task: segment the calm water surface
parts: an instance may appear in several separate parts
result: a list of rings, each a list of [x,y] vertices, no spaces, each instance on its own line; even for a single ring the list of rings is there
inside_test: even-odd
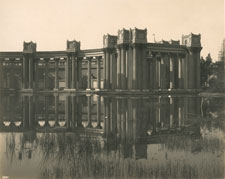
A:
[[[0,103],[0,176],[9,176],[9,178],[224,178],[224,139],[225,129],[224,123],[225,117],[224,98],[208,98],[193,96],[151,96],[147,97],[137,96],[117,96],[79,95],[54,94],[50,95],[7,95],[1,96]]]

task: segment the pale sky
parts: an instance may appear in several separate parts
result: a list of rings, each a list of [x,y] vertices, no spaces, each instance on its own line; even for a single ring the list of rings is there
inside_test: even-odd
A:
[[[157,41],[174,39],[175,40],[181,40],[182,34],[197,33],[201,33],[201,40],[203,48],[201,55],[205,57],[210,52],[213,59],[217,61],[218,54],[224,35],[224,0],[0,0],[0,51],[21,51],[23,47],[23,41],[32,41],[37,42],[37,51],[50,50],[65,50],[66,46],[66,40],[71,40],[75,39],[81,42],[81,49],[98,48],[102,48],[103,39],[103,35],[108,33],[116,36],[118,29],[125,28],[148,28],[148,41],[153,43],[153,34],[155,34]]]

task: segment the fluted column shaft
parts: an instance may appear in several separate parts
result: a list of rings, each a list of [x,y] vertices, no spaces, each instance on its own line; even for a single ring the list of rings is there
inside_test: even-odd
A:
[[[29,89],[33,89],[33,78],[34,68],[33,70],[34,66],[34,62],[33,64],[34,61],[32,60],[34,60],[32,56],[30,56],[29,59]]]
[[[174,89],[174,59],[171,55],[170,58],[170,89]]]
[[[72,55],[72,82],[71,87],[72,89],[76,89],[77,87],[77,71],[78,73],[77,66],[77,60],[75,56],[76,55]]]
[[[117,89],[121,89],[121,49],[117,49],[117,55],[118,53],[117,60]]]
[[[49,78],[48,80],[49,66],[49,59],[47,58],[44,59],[45,65],[45,75],[44,79],[45,83],[44,82],[45,86],[45,89],[49,89],[49,80],[48,82]]]
[[[126,51],[125,47],[122,47],[121,50],[121,89],[126,89],[127,85],[126,84]]]
[[[65,61],[65,88],[68,89],[70,88],[70,55],[67,55],[67,57]]]
[[[97,89],[100,89],[101,87],[101,57],[97,57]]]
[[[91,58],[87,58],[87,66],[88,70],[87,71],[87,90],[90,90],[91,88]]]
[[[137,88],[137,70],[138,66],[137,59],[137,48],[134,44],[133,49],[133,71],[132,69],[133,73],[133,81],[132,79],[133,83],[132,81],[133,86],[132,89],[136,90]]]
[[[55,59],[55,90],[58,90],[59,88],[59,69],[58,62],[59,64],[59,59]]]

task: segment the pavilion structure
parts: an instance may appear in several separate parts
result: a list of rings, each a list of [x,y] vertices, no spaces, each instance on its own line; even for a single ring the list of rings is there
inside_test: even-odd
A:
[[[36,51],[37,44],[33,42],[24,42],[23,47],[23,51],[19,52],[0,52],[0,90],[10,90],[22,92],[51,91],[78,92],[82,91],[89,92],[130,92],[141,92],[163,91],[167,92],[174,91],[190,91],[197,92],[200,88],[200,54],[201,48],[200,35],[191,34],[182,36],[182,42],[173,40],[169,41],[164,41],[152,43],[147,42],[147,29],[139,29],[135,28],[130,30],[124,29],[118,30],[117,36],[107,34],[103,36],[103,48],[99,49],[80,49],[80,42],[75,40],[71,41],[67,41],[66,50],[62,51]]]

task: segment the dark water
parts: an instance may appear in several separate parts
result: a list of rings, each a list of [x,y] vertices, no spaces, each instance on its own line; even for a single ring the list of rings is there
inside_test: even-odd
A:
[[[225,132],[224,119],[224,98],[208,98],[193,96],[151,96],[147,97],[137,96],[127,96],[68,95],[64,94],[56,95],[7,95],[1,96],[0,105],[0,176],[9,176],[9,178],[224,178],[224,136]]]

